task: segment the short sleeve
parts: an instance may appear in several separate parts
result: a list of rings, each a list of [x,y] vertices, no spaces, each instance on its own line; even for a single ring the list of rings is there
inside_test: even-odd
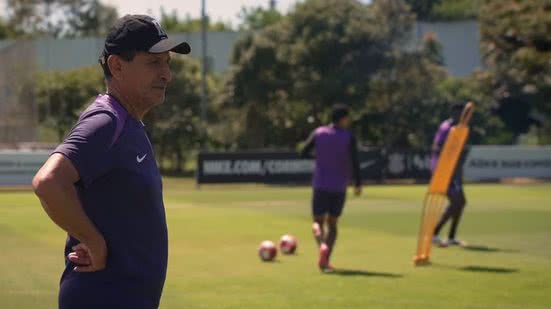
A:
[[[450,129],[450,124],[449,126],[448,122],[443,122],[440,126],[436,134],[434,139],[434,143],[439,146],[442,146],[444,143],[446,139]]]
[[[85,186],[89,186],[88,185],[111,169],[114,160],[111,151],[111,147],[116,129],[116,120],[114,115],[106,112],[101,112],[84,117],[79,120],[63,143],[58,146],[52,154],[59,153],[68,158],[73,164],[78,171],[81,183]]]

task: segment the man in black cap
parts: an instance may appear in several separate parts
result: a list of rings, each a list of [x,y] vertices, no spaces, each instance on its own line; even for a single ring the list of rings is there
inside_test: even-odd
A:
[[[107,93],[99,96],[83,113],[63,143],[58,146],[33,180],[33,187],[49,217],[68,234],[65,250],[66,266],[60,281],[59,308],[158,308],[166,275],[168,251],[167,229],[162,194],[162,182],[151,145],[141,120],[152,107],[164,101],[166,88],[171,79],[169,51],[184,54],[190,53],[190,46],[185,42],[172,42],[155,19],[142,15],[127,15],[117,21],[108,34],[100,60],[107,84]]]

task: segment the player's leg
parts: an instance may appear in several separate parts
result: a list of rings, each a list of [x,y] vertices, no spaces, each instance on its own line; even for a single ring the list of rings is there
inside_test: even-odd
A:
[[[456,239],[457,229],[461,219],[465,205],[466,205],[466,199],[463,190],[460,190],[458,193],[451,196],[452,203],[454,204],[454,212],[452,218],[451,225],[449,233],[449,239],[448,243],[451,245],[458,245],[462,246],[466,244],[465,243]]]
[[[338,234],[338,220],[342,213],[344,207],[346,196],[346,192],[331,192],[328,199],[330,203],[329,208],[329,214],[327,217],[326,225],[327,229],[325,243],[327,247],[325,254],[325,265],[319,265],[325,271],[333,269],[330,265],[330,258],[334,248]]]
[[[312,231],[318,247],[324,242],[324,228],[323,230],[325,216],[314,216],[313,218]]]
[[[327,230],[326,243],[328,247],[329,250],[328,255],[328,260],[329,260],[335,244],[337,238],[338,232],[338,217],[330,215],[327,219]]]
[[[441,230],[448,220],[453,219],[460,212],[462,212],[462,208],[465,203],[461,204],[461,199],[459,196],[460,192],[464,201],[464,197],[462,193],[462,184],[460,176],[454,175],[450,183],[447,194],[448,199],[450,203],[437,225],[434,232],[433,243],[442,247],[446,247],[449,243],[440,239],[439,234]]]
[[[324,227],[325,223],[325,219],[328,212],[327,205],[328,205],[327,201],[326,192],[319,190],[314,189],[313,193],[312,204],[312,217],[313,215],[312,231],[318,247],[324,242],[325,238]]]
[[[445,247],[446,246],[446,242],[441,239],[440,240],[439,234],[442,228],[453,215],[454,213],[454,209],[453,204],[450,199],[450,203],[446,209],[444,213],[437,224],[434,231],[433,238],[433,244],[437,245],[441,247]]]

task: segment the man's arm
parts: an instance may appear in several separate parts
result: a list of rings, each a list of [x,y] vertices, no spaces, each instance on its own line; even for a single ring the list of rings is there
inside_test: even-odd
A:
[[[357,143],[356,139],[354,135],[352,135],[350,143],[350,152],[352,167],[352,172],[354,180],[356,190],[355,194],[360,196],[362,187],[361,177],[360,166],[358,156],[359,158],[358,152]]]
[[[432,153],[439,155],[442,149],[447,138],[447,136],[451,128],[447,122],[445,121],[439,126],[435,135],[431,149]]]
[[[315,144],[315,132],[312,132],[308,138],[305,142],[303,147],[301,151],[300,152],[300,157],[303,158],[313,158],[312,151],[314,150]]]
[[[47,214],[55,223],[69,234],[79,240],[83,245],[73,249],[81,252],[80,259],[75,259],[75,255],[71,260],[83,266],[77,266],[74,270],[84,272],[102,270],[105,266],[107,251],[106,244],[103,237],[85,213],[78,198],[74,184],[80,179],[77,171],[71,162],[61,154],[57,153],[51,156],[38,172],[35,176],[32,182],[33,188]]]

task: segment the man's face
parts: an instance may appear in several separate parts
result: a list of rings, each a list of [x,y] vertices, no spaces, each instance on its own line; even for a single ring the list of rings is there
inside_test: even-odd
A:
[[[170,59],[169,52],[154,54],[143,52],[138,52],[132,61],[122,61],[121,75],[124,86],[127,90],[132,92],[136,99],[146,105],[156,105],[162,103],[165,99],[165,92],[168,84],[171,80],[171,73],[169,65]]]
[[[348,116],[346,116],[344,117],[339,120],[339,124],[338,125],[343,128],[348,128],[350,124],[350,120]]]
[[[453,109],[451,115],[452,120],[454,123],[458,123],[460,119],[462,111],[461,109]]]

